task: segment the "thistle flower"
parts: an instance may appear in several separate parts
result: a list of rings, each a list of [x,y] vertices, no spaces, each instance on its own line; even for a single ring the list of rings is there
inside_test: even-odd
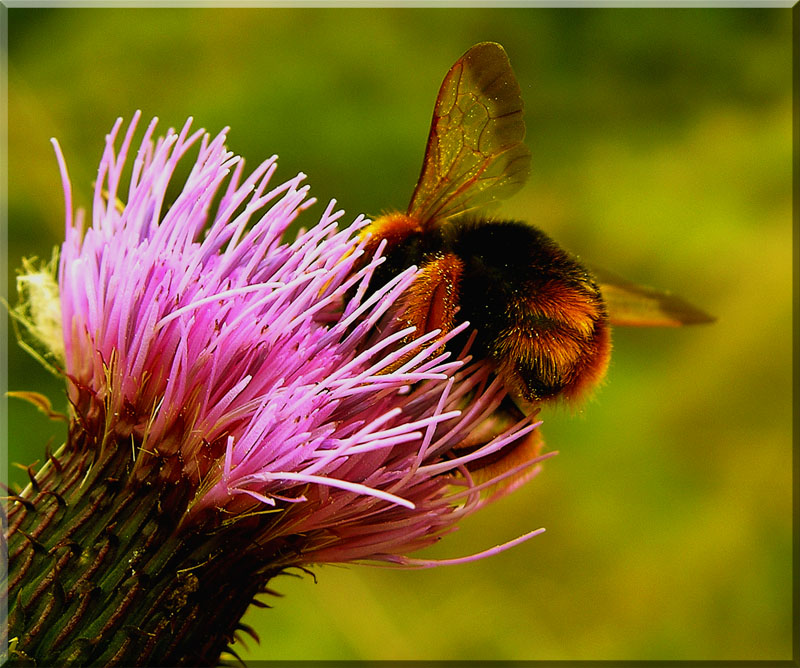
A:
[[[437,563],[407,556],[451,531],[458,521],[534,476],[543,457],[532,417],[501,427],[495,413],[506,392],[487,364],[472,362],[466,350],[455,358],[443,346],[468,323],[439,340],[436,332],[415,338],[397,316],[396,302],[416,278],[413,266],[383,286],[366,288],[382,256],[366,257],[358,232],[368,221],[361,217],[341,228],[332,201],[316,224],[287,241],[288,229],[312,203],[302,174],[274,188],[275,156],[246,175],[243,161],[225,149],[226,131],[213,138],[190,125],[154,140],[155,119],[144,133],[123,191],[123,177],[139,114],[121,136],[121,118],[108,136],[95,187],[91,222],[72,210],[72,193],[64,158],[54,140],[66,198],[66,238],[61,250],[57,283],[49,271],[28,271],[21,281],[27,301],[16,313],[33,351],[65,378],[70,409],[68,439],[9,504],[9,636],[13,659],[32,659],[41,664],[213,665],[232,639],[243,613],[274,576],[290,568],[329,562],[374,561],[421,568]],[[179,194],[169,203],[168,193],[178,162],[199,145],[195,162]],[[539,532],[533,532],[508,543],[450,563],[491,555]]]

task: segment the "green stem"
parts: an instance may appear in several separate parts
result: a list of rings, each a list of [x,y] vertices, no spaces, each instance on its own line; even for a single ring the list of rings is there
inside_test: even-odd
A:
[[[116,443],[97,454],[87,443],[85,432],[73,425],[67,445],[46,463],[21,495],[11,498],[8,521],[9,566],[6,585],[9,613],[7,633],[11,648],[9,665],[215,665],[235,633],[240,618],[254,597],[281,568],[264,565],[276,562],[277,552],[269,546],[251,546],[246,526],[226,526],[225,531],[179,528],[179,521],[196,489],[185,479],[164,479],[162,471],[176,469],[157,458],[147,474],[132,475],[131,443]],[[247,549],[229,549],[238,542]]]

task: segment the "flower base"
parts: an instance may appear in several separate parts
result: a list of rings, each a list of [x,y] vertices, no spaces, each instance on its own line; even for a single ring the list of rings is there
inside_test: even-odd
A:
[[[241,552],[221,549],[220,535],[227,542],[238,538],[229,526],[223,534],[197,528],[183,529],[176,524],[195,490],[185,480],[164,481],[162,472],[170,468],[166,459],[141,480],[131,475],[131,444],[110,444],[98,457],[82,443],[81,432],[73,426],[69,440],[57,456],[51,456],[22,495],[11,498],[9,516],[8,573],[10,665],[216,665],[220,654],[232,640],[240,617],[269,578],[282,569],[269,570],[268,548]]]

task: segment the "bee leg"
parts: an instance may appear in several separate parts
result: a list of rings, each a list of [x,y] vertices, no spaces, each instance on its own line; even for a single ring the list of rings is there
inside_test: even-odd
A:
[[[454,254],[438,254],[423,263],[415,280],[399,299],[393,317],[392,330],[403,329],[412,326],[416,329],[401,340],[400,345],[404,346],[423,335],[436,330],[440,332],[428,345],[440,341],[454,326],[457,309],[460,279],[463,271],[463,262]],[[389,373],[399,368],[415,355],[419,350],[410,350],[383,369],[382,373]]]
[[[509,493],[538,473],[537,460],[541,453],[544,443],[540,429],[536,428],[523,437],[509,448],[502,448],[502,455],[490,461],[484,462],[477,460],[477,464],[472,468],[467,465],[474,482],[478,484],[496,480],[496,482],[487,487],[484,493],[492,497],[499,497]]]
[[[465,451],[470,452],[484,446],[497,436],[508,430],[524,419],[526,414],[521,411],[510,395],[506,395],[495,410],[463,439],[456,448],[462,455]]]
[[[440,338],[453,328],[458,305],[459,287],[464,264],[456,255],[448,253],[437,255],[423,264],[416,279],[404,296],[400,318],[408,325],[415,326],[416,330],[411,337],[415,338],[437,329],[441,330]]]
[[[496,494],[502,495],[513,490],[536,473],[535,459],[540,456],[544,443],[540,428],[536,428],[513,444],[487,456],[467,464],[466,467],[476,485],[500,478],[498,482],[488,487],[486,491],[490,496]],[[524,414],[508,394],[493,414],[468,436],[460,446],[453,453],[459,455],[479,449],[523,419]]]

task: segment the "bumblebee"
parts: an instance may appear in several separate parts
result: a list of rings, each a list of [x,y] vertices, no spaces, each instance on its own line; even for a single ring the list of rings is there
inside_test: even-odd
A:
[[[590,271],[536,227],[522,221],[492,219],[480,210],[514,194],[527,180],[532,155],[524,143],[525,129],[521,91],[503,47],[486,41],[470,48],[449,70],[438,92],[421,172],[407,210],[379,216],[362,231],[365,257],[371,257],[384,240],[384,262],[375,270],[372,285],[381,285],[411,265],[419,266],[419,274],[403,298],[398,318],[416,328],[413,337],[439,329],[442,337],[460,321],[468,320],[476,332],[471,351],[474,357],[490,360],[511,395],[534,405],[559,398],[570,400],[582,397],[605,376],[611,353],[611,324],[665,326],[714,321],[710,316],[668,293],[638,286],[606,272]]]

